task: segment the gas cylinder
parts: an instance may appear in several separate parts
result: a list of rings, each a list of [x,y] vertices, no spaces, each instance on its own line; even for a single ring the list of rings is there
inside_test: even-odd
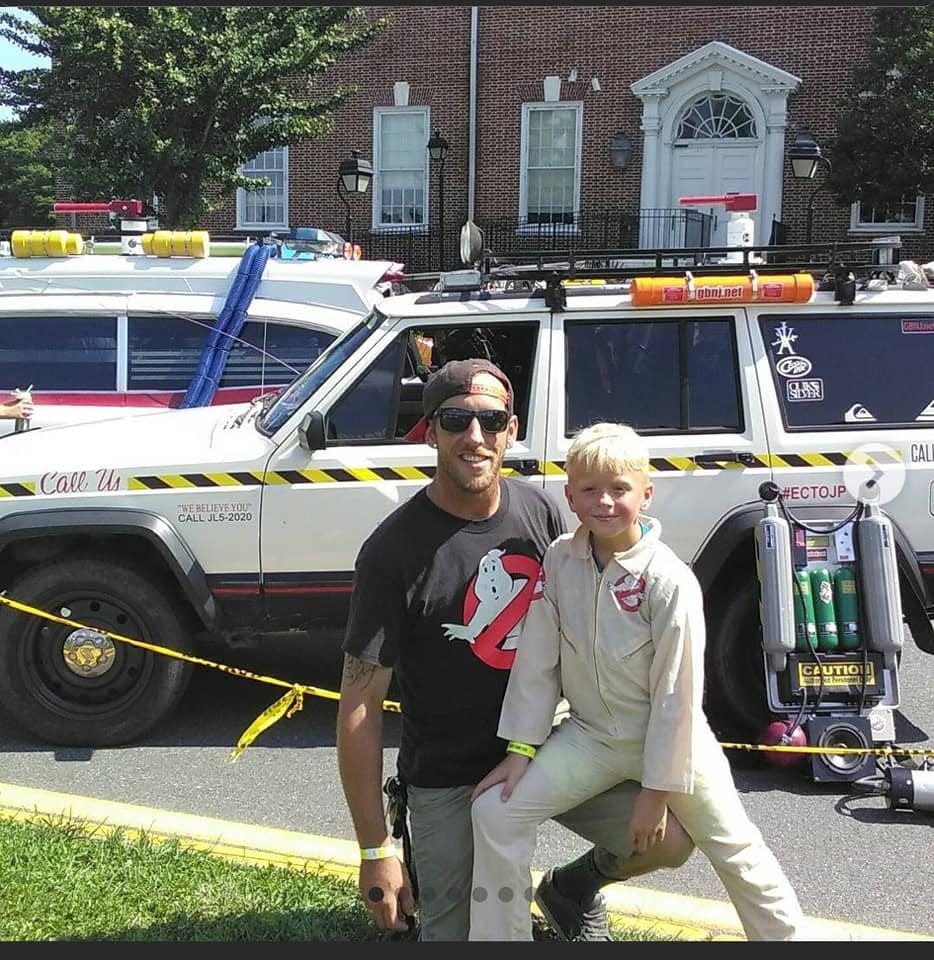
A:
[[[828,569],[823,567],[818,567],[810,571],[811,588],[818,636],[818,651],[823,652],[831,652],[837,649],[839,645],[835,608],[834,604],[832,579]]]
[[[802,569],[796,569],[794,591],[795,631],[796,640],[795,649],[801,651],[810,651],[817,650],[817,630],[810,578],[808,572]]]
[[[760,619],[762,627],[762,645],[768,657],[770,667],[778,673],[787,667],[787,653],[795,650],[795,627],[792,591],[792,578],[791,541],[789,524],[779,513],[777,504],[772,500],[765,503],[765,515],[758,521],[755,531],[757,573],[760,581]],[[760,496],[767,485],[760,486]]]
[[[884,667],[895,668],[896,654],[903,646],[902,611],[894,535],[890,520],[882,514],[877,504],[868,501],[863,507],[863,514],[856,524],[859,570],[859,587],[864,619],[861,627],[865,633],[869,649],[884,653]]]
[[[855,572],[850,566],[840,566],[833,574],[834,600],[838,631],[839,647],[843,650],[858,650],[861,645],[859,626],[858,604]]]

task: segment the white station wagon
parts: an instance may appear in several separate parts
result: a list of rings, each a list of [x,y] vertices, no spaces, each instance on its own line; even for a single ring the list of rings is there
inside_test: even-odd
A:
[[[201,258],[83,254],[63,257],[0,257],[0,399],[13,389],[31,390],[36,412],[29,422],[30,429],[180,407],[204,356],[205,345],[237,279],[243,259],[231,256]],[[305,260],[276,258],[267,261],[241,328],[231,343],[211,404],[237,403],[288,383],[321,354],[328,345],[383,298],[399,265],[384,261],[329,259]],[[0,420],[0,437],[14,430],[15,420]]]

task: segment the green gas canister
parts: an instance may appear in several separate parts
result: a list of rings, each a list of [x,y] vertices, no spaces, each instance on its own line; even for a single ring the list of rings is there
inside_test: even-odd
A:
[[[838,649],[839,643],[834,603],[832,579],[829,570],[823,567],[810,570],[810,580],[818,638],[818,650],[822,652],[830,652]]]
[[[855,650],[860,648],[861,642],[859,623],[856,578],[854,570],[847,566],[840,566],[833,575],[834,602],[837,621],[839,645],[842,650]]]
[[[817,630],[810,578],[808,572],[802,569],[796,569],[794,591],[795,645],[796,650],[802,651],[817,650]]]

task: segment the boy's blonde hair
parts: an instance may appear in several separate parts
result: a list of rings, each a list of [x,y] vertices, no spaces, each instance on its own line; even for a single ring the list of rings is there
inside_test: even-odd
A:
[[[583,472],[626,471],[643,474],[647,478],[649,474],[650,460],[646,442],[630,426],[620,423],[600,422],[587,427],[577,433],[568,451],[565,466],[565,473],[579,470]]]

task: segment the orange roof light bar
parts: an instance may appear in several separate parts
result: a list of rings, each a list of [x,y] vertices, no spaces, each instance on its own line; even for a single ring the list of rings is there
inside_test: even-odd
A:
[[[688,271],[683,278],[669,277],[634,277],[631,286],[631,303],[636,307],[651,306],[694,305],[709,303],[801,303],[808,302],[814,294],[815,284],[813,276],[807,273],[759,276],[753,270],[749,275],[696,277]]]

